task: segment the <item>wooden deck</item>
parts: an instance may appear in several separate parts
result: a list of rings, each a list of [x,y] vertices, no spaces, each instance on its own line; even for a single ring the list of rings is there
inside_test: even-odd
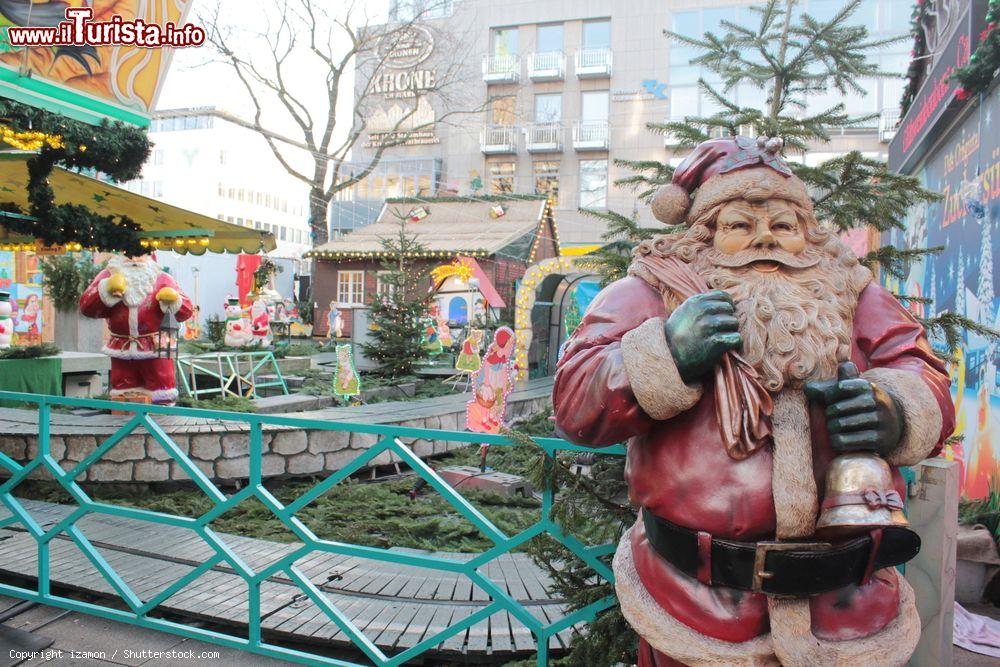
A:
[[[390,656],[412,646],[485,607],[491,598],[461,575],[313,551],[295,564],[371,640]],[[190,530],[91,513],[77,522],[83,533],[139,598],[147,601],[208,559],[215,552]],[[341,650],[352,646],[340,629],[285,576],[277,574],[261,585],[262,631],[265,639]],[[248,600],[246,583],[227,565],[216,566],[164,602],[157,611],[229,628],[234,636],[245,636]],[[534,636],[521,624],[502,611],[443,642],[425,656],[447,657],[480,664],[530,655],[535,649]],[[564,606],[548,594],[550,579],[528,556],[514,552],[496,559],[480,570],[545,623],[564,617]],[[65,534],[52,541],[50,557],[52,587],[117,599],[112,587]],[[33,580],[37,569],[37,543],[19,524],[0,530],[0,581],[9,582],[14,578]],[[224,535],[225,542],[253,569],[266,566],[301,545]],[[69,506],[25,500],[24,505],[44,528],[51,527],[75,508]],[[550,650],[559,653],[568,646],[573,629],[567,629],[550,639]],[[472,558],[470,554],[435,554],[459,560]],[[0,505],[0,520],[10,514]]]

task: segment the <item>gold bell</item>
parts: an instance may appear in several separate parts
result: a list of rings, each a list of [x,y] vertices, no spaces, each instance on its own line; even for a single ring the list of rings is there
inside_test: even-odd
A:
[[[863,534],[875,528],[893,526],[904,526],[909,525],[903,513],[903,499],[894,487],[891,470],[888,464],[876,454],[858,452],[840,455],[831,462],[826,478],[826,489],[816,530],[816,536],[823,539],[841,539]]]

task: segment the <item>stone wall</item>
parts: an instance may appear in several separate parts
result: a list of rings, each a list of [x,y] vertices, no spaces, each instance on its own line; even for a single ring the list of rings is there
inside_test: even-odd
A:
[[[348,464],[379,440],[379,435],[354,432],[264,426],[262,472],[264,477],[289,477],[318,475],[336,471]],[[139,482],[146,483],[189,480],[187,473],[152,436],[144,433],[135,433],[124,438],[87,469],[77,481],[100,482]],[[249,472],[249,433],[220,430],[187,433],[173,428],[169,436],[190,459],[209,478],[223,482],[247,479]],[[108,436],[53,434],[50,438],[50,452],[65,470],[69,470],[92,453]],[[21,464],[37,457],[37,435],[0,435],[0,450]],[[455,431],[464,430],[464,411],[394,422],[400,426]],[[440,440],[420,440],[413,442],[405,441],[421,459],[465,446],[463,442]],[[524,418],[543,410],[550,404],[550,397],[544,396],[509,402],[508,417],[514,419]],[[384,452],[369,462],[368,467],[391,464],[399,458],[390,452]],[[49,478],[48,473],[37,473],[33,478]],[[0,477],[9,477],[9,473],[0,467]],[[238,422],[221,422],[233,426]]]

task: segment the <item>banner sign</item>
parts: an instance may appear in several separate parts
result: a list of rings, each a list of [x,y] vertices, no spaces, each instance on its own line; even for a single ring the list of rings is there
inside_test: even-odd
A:
[[[964,103],[955,96],[960,85],[949,79],[958,67],[965,66],[979,41],[979,35],[985,26],[986,0],[975,0],[966,6],[966,11],[948,42],[943,47],[906,114],[900,123],[889,147],[888,162],[890,171],[908,173],[937,137],[945,121],[953,119]]]
[[[932,317],[947,312],[962,315],[989,327],[1000,328],[1000,265],[995,254],[1000,244],[1000,96],[995,92],[984,99],[982,108],[972,110],[965,120],[952,129],[916,174],[924,187],[945,195],[943,200],[916,207],[906,221],[905,232],[893,231],[887,239],[899,248],[916,249],[943,246],[942,252],[910,265],[903,280],[889,279],[887,286],[895,292],[931,300],[928,304],[910,303],[910,309],[919,317]],[[1000,346],[975,333],[965,332],[960,350],[949,365],[952,378],[952,391],[957,417],[956,433],[963,441],[950,446],[944,455],[961,463],[961,493],[973,499],[987,495],[991,474],[1000,473],[1000,377],[996,371],[1000,362]],[[939,352],[947,354],[939,341],[933,341]]]
[[[205,39],[204,29],[183,22],[191,6],[191,0],[172,0],[168,2],[152,2],[145,0],[0,0],[0,95],[85,122],[98,124],[104,117],[146,127],[169,66],[173,48],[200,45]]]

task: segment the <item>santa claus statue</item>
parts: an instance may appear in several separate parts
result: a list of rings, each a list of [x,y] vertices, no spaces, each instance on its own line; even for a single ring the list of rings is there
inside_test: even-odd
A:
[[[166,347],[177,343],[161,338],[161,326],[165,316],[172,315],[178,323],[189,319],[193,313],[192,303],[181,291],[176,281],[150,258],[143,256],[128,258],[115,256],[96,277],[80,298],[80,311],[86,317],[107,319],[111,337],[103,350],[111,358],[110,393],[113,398],[129,395],[147,396],[152,404],[173,405],[178,397],[173,359],[163,354]]]
[[[874,278],[837,236],[818,224],[806,188],[780,158],[781,141],[728,138],[703,142],[675,171],[672,183],[658,191],[651,208],[662,223],[687,225],[687,230],[655,238],[638,246],[627,277],[610,285],[595,298],[560,361],[553,395],[558,431],[575,443],[600,446],[628,441],[626,477],[639,520],[623,537],[613,562],[623,615],[641,636],[639,665],[905,665],[919,639],[920,627],[912,590],[894,567],[917,554],[920,538],[900,524],[904,488],[897,468],[936,455],[955,424],[947,372],[927,342],[923,328]],[[847,508],[858,514],[893,518],[845,536],[836,532],[816,536],[818,520]],[[852,457],[883,466],[885,483],[851,488],[832,462]]]

